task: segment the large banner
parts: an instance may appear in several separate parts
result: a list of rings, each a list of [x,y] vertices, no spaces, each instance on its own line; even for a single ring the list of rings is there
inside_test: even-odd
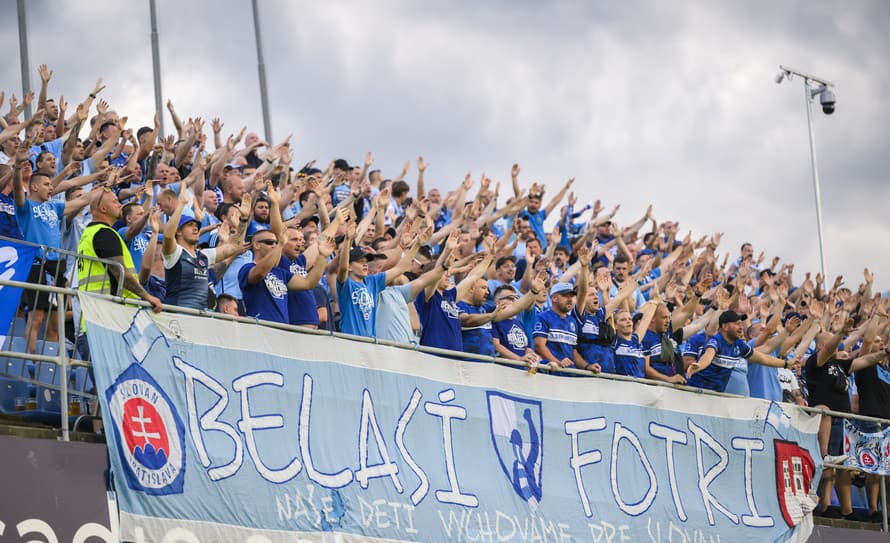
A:
[[[874,423],[844,419],[844,453],[849,456],[846,464],[864,472],[882,475],[890,475],[890,427],[885,428]],[[886,374],[887,370],[879,366],[878,370]],[[890,377],[882,375],[882,378]]]
[[[263,542],[310,541],[554,542],[805,541],[812,529],[813,492],[822,469],[816,438],[818,422],[793,406],[739,398],[721,398],[629,382],[538,375],[490,364],[456,361],[407,350],[330,337],[300,334],[253,325],[171,314],[157,315],[87,297],[82,300],[117,488],[122,538],[127,541]]]
[[[17,281],[22,282],[26,281],[37,251],[36,247],[5,240],[0,240],[0,279]],[[0,341],[8,334],[10,326],[16,314],[21,295],[21,288],[0,285]]]

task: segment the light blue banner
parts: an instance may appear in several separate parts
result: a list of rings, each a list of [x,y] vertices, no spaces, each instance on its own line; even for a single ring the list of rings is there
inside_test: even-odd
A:
[[[37,251],[36,247],[26,245],[0,239],[0,279],[17,281],[22,282],[26,281]],[[6,336],[9,332],[10,325],[15,317],[21,295],[21,289],[13,287],[0,285],[0,336]]]
[[[648,541],[805,541],[812,528],[813,490],[821,472],[816,436],[819,421],[790,406],[756,400],[720,398],[634,383],[546,376],[491,365],[458,362],[406,350],[191,317],[148,314],[90,298],[82,298],[121,511],[123,540],[159,541],[174,531],[185,541],[329,541],[333,531],[344,541],[483,541],[487,542]]]

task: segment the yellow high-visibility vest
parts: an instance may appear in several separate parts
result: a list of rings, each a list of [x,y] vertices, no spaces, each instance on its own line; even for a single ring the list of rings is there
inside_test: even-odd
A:
[[[78,290],[108,294],[117,294],[111,291],[111,282],[107,267],[103,262],[82,258],[77,258]],[[130,253],[124,241],[114,229],[104,223],[95,223],[85,228],[78,245],[78,254],[95,258],[101,258],[96,254],[93,244],[93,239],[100,230],[106,229],[114,233],[121,245],[125,269],[135,275],[135,267]],[[121,284],[121,296],[125,298],[138,298],[138,295],[124,288]]]

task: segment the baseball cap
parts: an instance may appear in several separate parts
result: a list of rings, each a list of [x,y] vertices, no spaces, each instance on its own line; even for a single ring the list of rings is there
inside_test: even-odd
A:
[[[351,168],[346,160],[341,158],[342,159],[336,159],[334,162],[334,168],[346,171],[346,170],[350,170]]]
[[[568,283],[562,282],[553,285],[550,290],[549,295],[552,296],[557,294],[561,294],[568,293],[576,294],[576,290],[574,286]]]
[[[369,253],[360,248],[354,248],[350,250],[349,257],[350,262],[353,262],[364,259],[370,262],[376,260],[385,259],[387,256],[379,253]]]
[[[747,319],[747,315],[743,314],[739,314],[731,310],[727,310],[722,313],[719,318],[719,325],[722,326],[723,324],[736,322],[743,321]]]
[[[500,268],[502,265],[509,261],[514,263],[515,265],[516,261],[516,257],[512,255],[508,255],[499,258],[496,263],[496,269]]]
[[[180,217],[179,223],[177,227],[177,230],[182,228],[185,225],[191,222],[196,223],[200,228],[200,222],[194,217],[184,215]]]

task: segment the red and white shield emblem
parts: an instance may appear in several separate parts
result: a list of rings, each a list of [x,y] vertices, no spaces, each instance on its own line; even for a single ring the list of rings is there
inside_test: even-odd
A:
[[[777,498],[785,521],[789,528],[793,528],[808,514],[814,509],[815,503],[809,495],[815,469],[815,465],[810,453],[795,442],[774,439],[776,470]]]

